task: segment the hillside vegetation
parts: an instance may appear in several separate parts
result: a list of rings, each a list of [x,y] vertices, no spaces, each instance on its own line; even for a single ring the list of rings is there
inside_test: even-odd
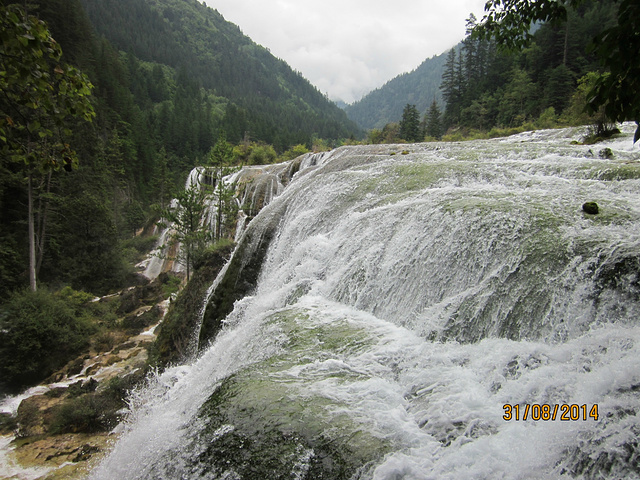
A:
[[[533,128],[549,128],[562,125],[593,124],[599,125],[594,132],[601,133],[611,128],[604,115],[604,108],[597,112],[584,112],[588,94],[606,70],[594,41],[603,30],[616,25],[619,4],[616,0],[594,1],[581,1],[577,9],[568,9],[566,20],[536,24],[530,44],[520,50],[506,50],[493,39],[481,39],[471,34],[479,21],[471,14],[467,26],[468,36],[460,45],[441,56],[427,61],[416,71],[399,77],[345,110],[354,121],[363,122],[362,113],[377,110],[385,112],[365,127],[373,129],[369,135],[369,142],[418,141],[443,137],[449,140],[497,136]],[[433,85],[436,76],[440,97],[422,84]],[[407,131],[406,122],[415,124]],[[407,137],[403,132],[417,132]]]
[[[379,88],[374,90],[366,95],[360,100],[344,107],[348,117],[364,129],[381,128],[391,122],[397,121],[401,118],[403,110],[406,104],[413,104],[420,112],[425,112],[434,99],[441,105],[443,101],[440,87],[446,59],[446,53],[428,59],[411,72],[402,74],[389,81]]]
[[[212,147],[223,137],[235,146],[232,162],[267,163],[289,158],[314,148],[326,148],[361,133],[345,114],[297,72],[252,41],[216,11],[194,0],[35,0],[27,3],[8,0],[0,5],[1,32],[0,55],[0,84],[5,95],[0,96],[0,338],[4,343],[3,358],[23,358],[10,349],[27,349],[33,359],[47,356],[46,343],[48,324],[37,319],[51,317],[74,332],[56,365],[61,364],[88,345],[88,336],[97,333],[65,312],[54,317],[21,311],[16,305],[28,302],[36,311],[59,308],[59,291],[70,288],[82,298],[94,298],[143,281],[133,268],[158,239],[149,235],[159,214],[182,187],[192,167],[209,162]],[[12,384],[35,383],[48,373],[38,365],[30,371],[14,365]],[[23,335],[22,324],[34,337]],[[101,322],[99,314],[88,323]]]

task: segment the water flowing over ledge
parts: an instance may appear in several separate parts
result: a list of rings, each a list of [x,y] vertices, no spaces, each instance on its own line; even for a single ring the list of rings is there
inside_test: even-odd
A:
[[[201,356],[191,364],[168,369],[135,395],[127,428],[111,454],[90,478],[234,479],[273,478],[451,479],[462,478],[640,478],[638,439],[640,324],[640,155],[631,142],[632,125],[624,125],[625,137],[595,147],[570,144],[581,135],[576,129],[534,132],[489,141],[343,147],[309,161],[284,188],[269,189],[274,193],[247,226],[230,263],[212,289],[208,307],[219,328],[208,329],[206,311]],[[503,405],[598,405],[598,420],[562,421],[504,420]],[[216,286],[241,283],[247,265],[255,278],[224,315],[214,315],[222,303]],[[598,215],[584,213],[582,203],[598,202]],[[609,148],[614,158],[603,158],[602,149]]]

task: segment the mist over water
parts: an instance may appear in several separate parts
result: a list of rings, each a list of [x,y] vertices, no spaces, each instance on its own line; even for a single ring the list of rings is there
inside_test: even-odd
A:
[[[259,236],[277,220],[277,231],[270,244],[255,292],[236,303],[221,332],[193,363],[166,369],[132,397],[132,411],[111,454],[91,475],[92,479],[273,478],[449,479],[472,478],[639,478],[640,336],[640,153],[631,146],[633,126],[625,126],[626,137],[593,147],[570,144],[581,136],[578,130],[541,131],[488,141],[342,147],[328,154],[308,157],[289,185],[269,188],[277,194],[247,226],[244,238]],[[577,420],[521,420],[525,407],[531,405],[587,405]],[[580,207],[586,201],[597,201],[601,213],[588,216]],[[504,404],[519,406],[519,420],[505,420]],[[599,158],[603,148],[611,148],[614,159]]]

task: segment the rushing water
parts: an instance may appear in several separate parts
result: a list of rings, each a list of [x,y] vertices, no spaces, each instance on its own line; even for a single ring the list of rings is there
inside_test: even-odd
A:
[[[304,170],[249,223],[245,236],[258,236],[277,220],[277,230],[267,252],[255,293],[237,302],[221,331],[193,364],[174,367],[153,378],[131,398],[132,408],[126,427],[110,456],[92,473],[92,479],[417,479],[640,478],[640,366],[640,156],[631,143],[632,126],[626,126],[626,137],[595,147],[571,145],[577,130],[544,131],[495,140],[464,143],[343,147],[321,157],[307,157]],[[601,213],[588,216],[580,207],[587,201],[597,201]],[[603,148],[611,148],[613,159],[600,158]]]

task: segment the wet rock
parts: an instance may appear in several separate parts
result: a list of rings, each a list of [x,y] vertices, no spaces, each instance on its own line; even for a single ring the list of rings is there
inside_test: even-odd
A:
[[[596,202],[587,202],[582,205],[582,209],[585,213],[594,215],[599,213],[599,208]]]
[[[87,473],[87,462],[93,462],[99,459],[102,454],[108,450],[109,436],[101,432],[100,434],[64,434],[51,437],[34,439],[16,440],[15,458],[20,465],[26,468],[50,468],[54,469],[44,476],[47,480],[62,479],[68,480],[85,478]]]
[[[230,261],[223,277],[212,294],[207,304],[200,329],[198,348],[202,349],[212,341],[220,330],[222,325],[222,321],[233,309],[234,303],[250,293],[256,288],[260,272],[269,246],[276,233],[277,227],[284,211],[285,205],[281,204],[279,209],[272,210],[269,215],[265,215],[262,222],[258,224],[252,222],[243,236]]]
[[[600,158],[605,159],[610,159],[614,158],[614,156],[613,152],[610,147],[609,149],[608,147],[601,150],[600,150],[599,154]]]
[[[155,305],[155,306],[138,311],[126,316],[122,322],[122,326],[129,331],[135,333],[139,333],[144,329],[158,322],[161,317],[163,312],[159,305]]]
[[[20,404],[17,411],[18,437],[29,437],[43,435],[48,432],[48,426],[51,421],[52,415],[51,411],[52,407],[58,404],[60,400],[54,397],[53,398],[46,395],[36,395],[23,400]]]
[[[84,367],[84,359],[85,358],[81,357],[73,361],[69,364],[66,370],[67,374],[67,376],[71,376],[76,375],[80,373]]]
[[[145,305],[151,305],[159,303],[163,300],[163,293],[162,288],[164,283],[168,282],[169,277],[166,273],[158,276],[153,282],[127,289],[120,294],[120,304],[116,312],[119,315],[125,315],[133,312]]]
[[[10,434],[18,428],[17,422],[17,418],[12,415],[8,413],[0,412],[0,435]]]
[[[193,340],[194,332],[200,320],[199,315],[205,293],[229,259],[235,245],[230,244],[220,248],[206,252],[199,260],[198,266],[191,279],[171,305],[167,314],[157,330],[157,338],[153,346],[153,354],[154,360],[160,367],[172,363],[179,363],[195,353],[195,346]]]

